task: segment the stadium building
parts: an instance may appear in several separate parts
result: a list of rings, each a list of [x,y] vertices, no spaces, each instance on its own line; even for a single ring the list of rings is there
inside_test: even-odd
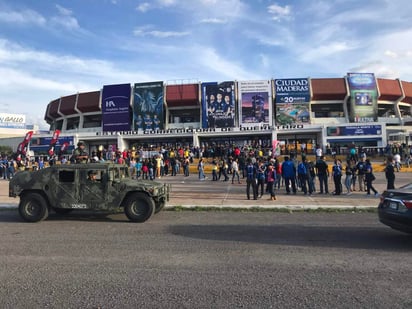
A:
[[[214,144],[257,145],[264,147],[278,146],[283,151],[306,149],[311,152],[317,144],[323,147],[336,146],[343,150],[350,145],[372,148],[383,148],[389,143],[412,143],[412,83],[395,79],[376,78],[373,73],[350,73],[341,78],[297,78],[262,80],[213,82],[185,81],[165,82],[159,81],[133,84],[105,85],[101,90],[73,94],[54,99],[49,103],[45,112],[45,119],[50,126],[49,135],[40,134],[33,137],[30,148],[38,153],[47,153],[48,144],[55,129],[61,132],[56,148],[64,142],[69,143],[72,150],[78,140],[86,141],[89,150],[117,148],[121,150],[136,147],[155,147],[206,146]]]

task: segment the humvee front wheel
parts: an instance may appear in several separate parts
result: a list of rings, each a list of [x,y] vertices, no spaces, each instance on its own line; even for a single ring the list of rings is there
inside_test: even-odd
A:
[[[150,197],[143,193],[135,193],[130,195],[126,201],[124,208],[125,214],[130,221],[137,222],[144,222],[148,220],[154,213],[155,209],[155,205],[154,201]]]
[[[159,212],[165,207],[166,203],[165,201],[160,201],[162,202],[156,203],[155,209],[155,213],[158,213]]]
[[[44,220],[48,217],[48,207],[46,202],[42,195],[35,193],[30,193],[21,197],[19,208],[19,213],[22,218],[26,221],[31,222],[36,222]]]

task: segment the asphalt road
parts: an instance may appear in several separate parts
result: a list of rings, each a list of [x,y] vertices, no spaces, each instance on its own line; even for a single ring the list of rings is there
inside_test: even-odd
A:
[[[144,224],[129,223],[123,214],[104,216],[72,214],[66,217],[51,214],[48,220],[36,224],[23,223],[15,210],[1,210],[0,215],[0,308],[286,308],[412,308],[412,236],[391,230],[378,222],[376,213],[238,212],[216,211],[163,211]]]

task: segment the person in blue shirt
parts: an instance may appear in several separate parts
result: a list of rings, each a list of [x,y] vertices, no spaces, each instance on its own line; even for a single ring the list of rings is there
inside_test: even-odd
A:
[[[137,115],[137,118],[135,124],[137,129],[143,129],[143,120],[142,115],[138,114],[140,115]]]
[[[375,196],[378,196],[378,191],[374,188],[372,183],[375,179],[375,175],[374,177],[372,166],[369,159],[366,159],[365,162],[365,174],[366,188],[367,194],[369,197],[371,189],[374,192]]]
[[[245,169],[247,187],[246,188],[247,199],[249,200],[250,198],[250,188],[252,188],[253,194],[253,199],[256,200],[257,198],[257,170],[255,165],[253,164],[251,159],[249,157],[248,162],[248,163]]]
[[[306,157],[303,157],[301,162],[299,164],[297,170],[299,182],[301,187],[304,194],[305,195],[307,195],[308,191],[308,187],[307,185],[309,178],[309,174],[308,167],[306,161]],[[309,190],[310,194],[312,193],[311,188],[309,185]]]
[[[154,130],[159,130],[160,128],[160,119],[159,119],[157,114],[154,114],[153,116],[153,120]]]
[[[145,114],[143,122],[144,122],[144,127],[145,125],[144,129],[147,130],[152,130],[153,128],[153,121],[150,115],[151,114]]]
[[[290,185],[292,188],[293,194],[296,194],[296,170],[295,166],[292,161],[290,161],[288,156],[284,156],[284,161],[282,164],[282,177],[283,177],[285,181],[285,185],[287,194],[290,194]]]
[[[332,176],[334,181],[335,189],[334,195],[340,195],[342,191],[342,186],[341,182],[342,174],[342,165],[340,160],[339,159],[335,159],[334,162],[334,164],[332,168]]]
[[[138,181],[141,175],[141,172],[143,164],[142,163],[140,159],[141,158],[138,158],[135,164],[136,174],[136,178]]]

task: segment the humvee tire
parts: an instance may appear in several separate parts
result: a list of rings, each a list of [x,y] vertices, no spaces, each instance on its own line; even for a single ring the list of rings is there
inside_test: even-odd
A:
[[[38,222],[43,220],[48,217],[48,207],[46,202],[42,195],[35,193],[28,193],[21,197],[21,200],[19,204],[19,214],[25,221],[30,222]]]
[[[166,202],[164,201],[162,202],[156,203],[155,209],[155,213],[157,213],[161,211],[165,206]]]
[[[155,209],[155,205],[154,201],[150,197],[143,193],[132,193],[127,199],[125,203],[124,210],[125,214],[130,221],[137,222],[141,223],[147,221],[154,213]]]

